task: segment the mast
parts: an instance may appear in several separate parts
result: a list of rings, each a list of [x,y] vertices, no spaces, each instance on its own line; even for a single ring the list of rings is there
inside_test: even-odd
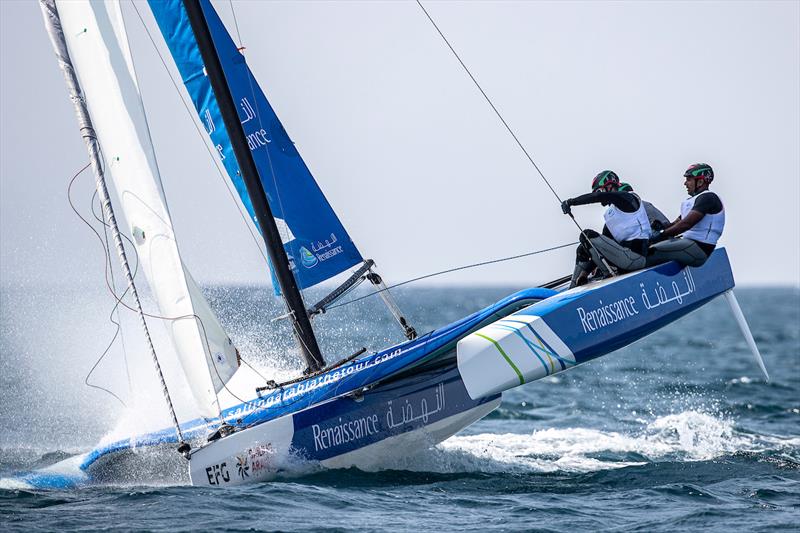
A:
[[[289,267],[289,261],[251,153],[207,23],[199,0],[182,0],[185,9],[202,57],[204,65],[216,99],[250,198],[257,218],[270,260],[275,272],[283,297],[288,308],[294,334],[308,367],[307,372],[317,371],[325,365],[296,281]]]

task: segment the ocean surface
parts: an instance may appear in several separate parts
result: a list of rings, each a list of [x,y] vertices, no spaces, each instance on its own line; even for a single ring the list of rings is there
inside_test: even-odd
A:
[[[736,291],[773,379],[765,384],[724,301],[718,300],[637,343],[575,369],[507,392],[499,410],[424,454],[393,460],[379,471],[300,469],[275,481],[224,490],[197,489],[178,482],[154,485],[136,478],[100,487],[39,492],[14,485],[14,475],[46,466],[92,448],[102,437],[164,422],[164,411],[134,319],[124,312],[122,332],[88,381],[117,395],[86,386],[83,381],[116,332],[110,317],[114,301],[99,287],[83,289],[3,287],[0,298],[0,531],[140,530],[392,531],[534,531],[631,530],[796,531],[800,522],[800,289],[740,289]],[[245,358],[279,378],[299,370],[284,322],[270,320],[281,312],[267,290],[257,287],[207,287],[210,301]],[[316,320],[324,353],[345,356],[363,347],[372,350],[401,341],[400,331],[375,297],[331,311]],[[419,332],[442,326],[513,292],[515,288],[471,288],[418,288],[396,291],[398,302]],[[179,411],[189,405],[174,386]],[[157,332],[156,343],[166,340]]]

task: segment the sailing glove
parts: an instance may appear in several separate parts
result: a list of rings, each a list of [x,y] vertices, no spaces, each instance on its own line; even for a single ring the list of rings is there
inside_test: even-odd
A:
[[[571,214],[570,199],[567,199],[561,203],[561,208],[563,213],[566,214]]]
[[[663,230],[659,231],[654,231],[651,236],[649,240],[649,245],[652,245],[662,241],[666,240],[667,238],[664,234]]]

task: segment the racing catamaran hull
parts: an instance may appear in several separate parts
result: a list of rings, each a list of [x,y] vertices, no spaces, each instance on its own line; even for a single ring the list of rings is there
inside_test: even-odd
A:
[[[623,347],[672,322],[733,288],[734,283],[726,250],[718,249],[701,268],[682,268],[673,262],[562,292],[545,289],[526,289],[455,323],[388,350],[362,358],[242,404],[228,408],[222,413],[236,431],[215,441],[206,442],[207,428],[201,419],[183,425],[184,433],[196,443],[187,467],[192,484],[218,487],[273,478],[305,461],[333,468],[354,466],[374,470],[444,440],[497,408],[503,391],[567,369]],[[174,432],[166,430],[99,447],[83,457],[79,467],[85,483],[106,480],[132,470],[172,476],[187,463],[175,451]],[[146,449],[158,449],[172,458],[166,463],[152,463]],[[146,460],[151,466],[119,467],[125,463]]]

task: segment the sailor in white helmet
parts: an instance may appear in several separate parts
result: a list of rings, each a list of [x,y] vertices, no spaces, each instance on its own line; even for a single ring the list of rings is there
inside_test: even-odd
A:
[[[686,187],[689,197],[681,204],[681,215],[668,227],[662,232],[651,237],[651,243],[646,262],[650,266],[674,260],[685,266],[701,266],[713,252],[724,228],[725,214],[723,203],[717,194],[708,189],[715,176],[711,165],[699,163],[690,166],[684,174]]]

